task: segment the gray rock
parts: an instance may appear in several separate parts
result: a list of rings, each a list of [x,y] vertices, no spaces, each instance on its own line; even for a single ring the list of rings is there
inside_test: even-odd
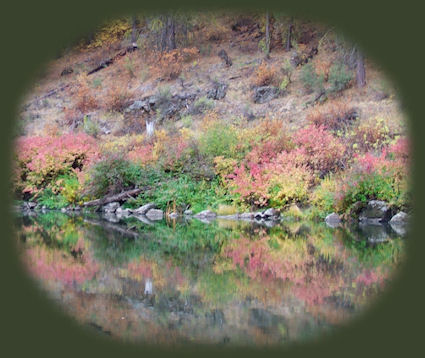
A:
[[[263,212],[263,218],[265,218],[267,220],[275,220],[279,218],[280,214],[280,212],[273,208],[269,208]]]
[[[27,209],[31,209],[30,210],[35,208],[37,205],[35,202],[27,202],[23,204],[26,205]]]
[[[176,212],[172,212],[168,214],[168,217],[172,219],[174,219],[178,217],[180,215]]]
[[[69,210],[66,208],[61,208],[61,212],[64,213],[65,213]]]
[[[145,213],[147,214],[145,214],[147,218],[153,221],[156,220],[162,220],[164,215],[163,211],[159,209],[150,209],[150,210]]]
[[[359,216],[359,221],[372,224],[379,223],[388,222],[391,217],[392,211],[386,202],[377,200],[371,200],[364,209],[362,209]]]
[[[254,218],[257,219],[261,219],[265,216],[263,216],[263,212],[261,211],[256,212],[254,214]]]
[[[338,214],[334,213],[330,213],[332,214],[327,215],[325,219],[326,224],[331,227],[336,227],[340,225],[341,221],[341,220]]]
[[[115,214],[119,217],[128,217],[131,213],[129,209],[123,209],[122,207],[118,207],[120,208],[117,208]]]
[[[132,216],[134,217],[143,223],[147,225],[153,225],[153,222],[146,217],[144,216]]]
[[[228,86],[227,84],[221,83],[216,82],[215,84],[214,82],[213,88],[210,89],[207,94],[207,98],[213,99],[215,100],[219,100],[224,98],[226,94]]]
[[[405,236],[407,232],[407,227],[409,220],[409,215],[404,212],[401,211],[392,217],[389,223],[391,228],[392,228],[395,233],[401,236]]]
[[[132,212],[137,215],[144,215],[150,210],[156,208],[156,207],[155,203],[149,203],[142,206],[137,209],[133,210]]]
[[[150,105],[149,101],[136,100],[135,102],[126,109],[126,112],[137,111],[142,110],[142,109],[147,112],[150,112]]]
[[[409,219],[409,215],[402,211],[400,211],[400,212],[393,216],[389,222],[391,223],[389,224],[401,224],[403,225],[408,223]]]
[[[249,212],[247,213],[243,213],[239,215],[240,219],[253,219],[255,215],[255,213]]]
[[[216,213],[209,210],[205,210],[198,213],[193,217],[200,218],[213,218],[217,216],[217,214]]]
[[[192,210],[189,209],[184,211],[184,215],[189,216],[191,216],[193,214]]]
[[[112,202],[103,206],[102,209],[103,212],[114,213],[120,206],[119,202]]]
[[[260,104],[268,102],[278,97],[280,92],[278,88],[271,86],[263,86],[255,88],[254,92],[253,101]]]

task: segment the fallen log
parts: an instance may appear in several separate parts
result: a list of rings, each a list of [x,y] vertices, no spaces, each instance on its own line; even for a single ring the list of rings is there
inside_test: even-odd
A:
[[[134,44],[121,51],[114,56],[106,60],[101,62],[98,66],[88,72],[87,71],[87,75],[90,75],[99,71],[109,66],[114,63],[117,59],[124,56],[128,53],[135,51],[137,49],[137,45]]]
[[[83,203],[83,207],[98,206],[104,205],[106,204],[117,201],[122,201],[126,200],[134,195],[135,195],[139,194],[142,190],[142,188],[138,188],[130,190],[121,193],[110,196],[104,197],[100,199],[97,199]]]

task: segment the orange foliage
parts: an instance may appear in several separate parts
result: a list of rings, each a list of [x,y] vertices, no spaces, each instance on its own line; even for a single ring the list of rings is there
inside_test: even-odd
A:
[[[263,86],[272,85],[270,84],[278,85],[279,83],[279,75],[277,67],[274,65],[269,65],[265,63],[262,63],[257,69],[254,74],[253,83],[256,86]]]
[[[348,121],[354,117],[355,113],[355,109],[351,106],[344,100],[335,101],[327,102],[325,104],[311,108],[306,117],[308,121],[317,126],[323,126],[328,129],[335,130],[339,129],[345,125]]]
[[[104,105],[107,110],[119,112],[123,110],[129,103],[131,99],[131,95],[127,88],[121,85],[114,84],[108,88],[106,97],[104,101]]]
[[[162,54],[153,71],[153,72],[157,72],[159,76],[167,80],[171,80],[175,79],[179,76],[183,69],[184,63],[187,63],[197,58],[199,54],[199,50],[195,47],[191,48],[176,49]]]
[[[86,76],[81,75],[78,79],[78,89],[75,95],[76,100],[75,101],[75,109],[76,109],[84,113],[85,112],[99,108],[98,107],[98,103],[96,99],[91,92],[91,89],[89,88]]]

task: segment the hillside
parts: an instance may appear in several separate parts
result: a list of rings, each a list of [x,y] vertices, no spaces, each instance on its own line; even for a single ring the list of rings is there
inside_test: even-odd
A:
[[[47,66],[22,103],[19,126],[15,190],[18,199],[35,201],[49,208],[67,207],[135,188],[146,188],[138,195],[124,204],[131,208],[152,201],[161,209],[180,213],[189,208],[198,211],[209,209],[225,214],[270,207],[313,216],[323,217],[334,211],[346,218],[356,216],[360,204],[372,200],[384,200],[395,210],[410,211],[409,189],[406,177],[408,154],[405,119],[394,89],[376,65],[365,59],[366,85],[359,87],[357,77],[359,52],[330,29],[310,22],[271,14],[268,25],[264,14],[224,15],[193,14],[184,19],[175,17],[175,49],[161,49],[156,44],[168,25],[162,17],[137,16],[136,20],[124,19],[106,24],[86,41],[67,49]],[[268,55],[266,33],[270,33],[270,51]],[[288,48],[288,35],[292,37]]]

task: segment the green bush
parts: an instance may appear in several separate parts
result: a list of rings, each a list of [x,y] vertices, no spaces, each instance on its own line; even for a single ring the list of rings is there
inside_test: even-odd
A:
[[[83,129],[85,133],[95,138],[98,136],[99,132],[100,131],[99,126],[95,121],[91,120],[89,116],[84,116],[83,125]]]
[[[38,197],[37,202],[43,206],[45,206],[49,209],[60,209],[65,207],[69,204],[68,203],[66,199],[63,195],[54,193],[50,188],[47,188],[42,191],[42,194]]]
[[[324,76],[322,75],[318,75],[316,72],[312,63],[308,63],[302,67],[300,79],[307,91],[312,92],[320,92],[324,90]]]
[[[329,73],[328,81],[330,85],[330,90],[333,92],[337,92],[341,91],[345,89],[349,86],[349,83],[352,79],[352,74],[349,72],[344,64],[339,62],[331,66]]]
[[[199,139],[199,149],[201,154],[211,159],[217,156],[232,157],[235,151],[236,146],[238,141],[237,134],[233,127],[229,125],[220,122],[216,122],[209,126]]]
[[[214,101],[211,99],[209,99],[205,96],[203,96],[196,100],[193,104],[191,111],[194,114],[200,114],[204,112],[213,108],[214,106]]]
[[[98,197],[115,194],[135,187],[140,181],[142,177],[141,168],[137,165],[123,158],[119,155],[112,155],[92,165],[88,174],[89,178],[86,182],[84,193],[87,195]]]
[[[149,202],[154,202],[160,209],[175,208],[178,210],[183,210],[189,205],[194,212],[198,212],[209,208],[217,208],[219,204],[224,204],[229,203],[230,199],[226,195],[225,191],[220,185],[217,180],[209,181],[195,181],[190,175],[181,175],[176,178],[169,177],[159,183],[151,190],[143,192],[135,202],[131,203],[134,207]]]

